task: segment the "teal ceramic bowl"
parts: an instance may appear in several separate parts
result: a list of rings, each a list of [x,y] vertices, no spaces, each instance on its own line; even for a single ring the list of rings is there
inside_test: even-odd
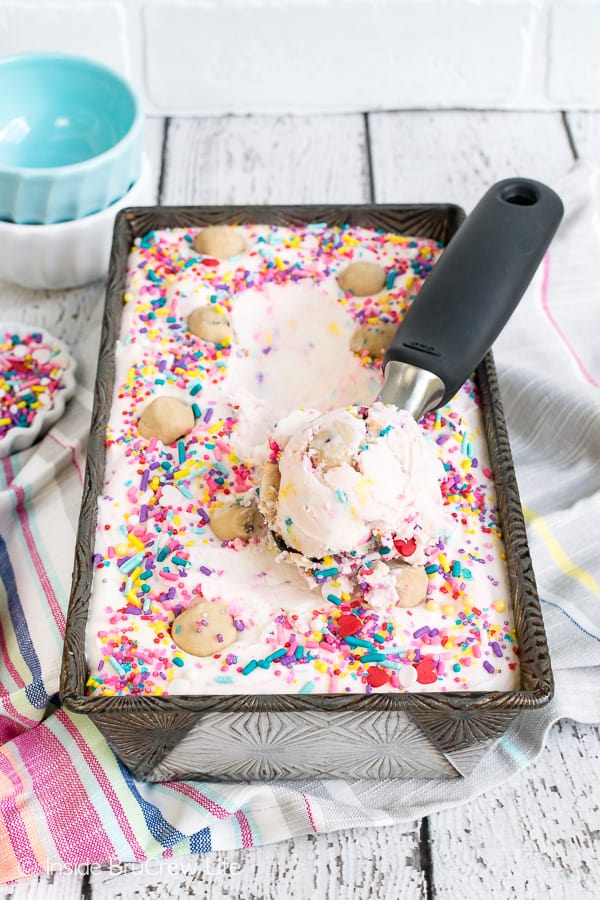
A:
[[[32,53],[0,58],[0,219],[22,224],[48,224],[80,218],[104,209],[125,194],[140,175],[143,151],[143,116],[139,100],[130,85],[114,71],[89,59],[54,53]]]

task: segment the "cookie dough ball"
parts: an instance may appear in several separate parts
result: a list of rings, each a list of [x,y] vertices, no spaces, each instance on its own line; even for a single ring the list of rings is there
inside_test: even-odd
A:
[[[397,606],[404,608],[413,608],[425,601],[428,584],[428,577],[423,566],[406,566],[397,567],[394,572],[395,576],[398,594]]]
[[[260,506],[269,526],[273,526],[277,510],[277,504],[281,478],[279,467],[274,461],[267,461],[264,468],[263,475],[259,492]]]
[[[307,451],[314,466],[323,472],[347,464],[352,465],[352,460],[357,447],[357,436],[360,436],[352,419],[345,420],[340,417],[336,421],[321,427],[316,432],[307,445]]]
[[[200,254],[221,259],[228,259],[245,251],[246,243],[243,236],[233,226],[209,226],[201,231],[193,241],[193,248]]]
[[[385,286],[387,277],[384,268],[378,264],[369,262],[356,262],[347,266],[338,277],[338,282],[343,291],[348,291],[357,296],[369,296],[378,293]]]
[[[194,413],[191,407],[176,398],[168,397],[158,397],[149,404],[143,412],[138,422],[138,428],[141,435],[146,438],[156,437],[165,444],[169,445],[193,430],[195,423]]]
[[[213,532],[218,539],[222,541],[240,539],[246,541],[258,535],[264,526],[264,520],[258,509],[254,505],[246,506],[236,503],[230,503],[216,509],[210,519],[210,525]]]
[[[211,304],[196,308],[187,319],[187,326],[189,331],[203,340],[215,344],[227,345],[232,342],[234,336],[230,318],[226,312]]]
[[[367,356],[375,360],[382,359],[390,344],[398,327],[398,323],[371,323],[357,326],[350,339],[350,348],[352,352],[360,356]]]
[[[223,603],[217,602],[212,602],[204,600],[186,609],[174,620],[171,633],[173,642],[182,650],[198,657],[206,657],[222,651],[236,641],[237,633],[232,618]]]

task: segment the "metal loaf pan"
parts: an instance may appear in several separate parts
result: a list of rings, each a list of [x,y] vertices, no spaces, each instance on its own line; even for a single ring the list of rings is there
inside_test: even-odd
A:
[[[86,696],[85,632],[93,573],[93,555],[98,498],[102,488],[105,459],[105,432],[115,377],[115,343],[119,334],[128,258],[134,239],[159,228],[258,223],[291,226],[317,221],[333,225],[349,224],[448,242],[465,217],[459,206],[417,205],[176,207],[135,208],[122,211],[116,220],[104,316],[87,463],[77,541],[60,688],[62,702],[70,711],[89,716],[136,778],[154,781],[188,778],[211,780],[286,779],[322,777],[372,778],[405,777],[456,777],[468,773],[515,718],[545,704],[552,698],[553,682],[548,650],[492,355],[488,353],[476,372],[505,545],[514,619],[520,647],[521,684],[517,691],[490,693],[389,693],[364,695]]]

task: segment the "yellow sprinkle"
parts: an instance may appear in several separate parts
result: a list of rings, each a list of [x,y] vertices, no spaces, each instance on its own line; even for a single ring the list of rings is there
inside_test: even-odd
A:
[[[450,571],[450,567],[446,558],[445,554],[441,553],[438,556],[438,561],[441,566],[446,573]]]
[[[447,616],[451,616],[454,612],[454,606],[451,604],[447,603],[442,606],[442,613]]]
[[[429,611],[433,612],[437,612],[439,609],[439,605],[436,600],[432,599],[428,599],[426,602],[426,609]]]
[[[121,557],[125,556],[129,554],[129,547],[126,543],[121,543],[116,545],[114,549],[116,556]]]
[[[493,602],[493,604],[494,609],[498,612],[504,612],[506,609],[506,603],[501,600],[497,600]]]

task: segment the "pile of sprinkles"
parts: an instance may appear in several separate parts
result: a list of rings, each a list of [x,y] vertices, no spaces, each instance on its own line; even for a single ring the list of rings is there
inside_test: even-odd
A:
[[[65,389],[64,374],[67,360],[62,348],[39,331],[4,329],[0,325],[0,441],[14,428],[29,429],[40,412],[54,406],[57,393]]]
[[[208,525],[213,512],[227,502],[246,503],[255,496],[260,477],[251,459],[240,458],[234,448],[239,408],[223,402],[217,388],[225,381],[235,346],[205,342],[189,332],[181,309],[184,299],[183,284],[197,283],[200,299],[229,314],[253,290],[303,281],[324,286],[348,263],[366,253],[386,267],[385,289],[372,297],[358,297],[337,288],[337,301],[355,324],[399,323],[442,249],[432,240],[387,234],[381,231],[313,223],[304,227],[248,226],[243,229],[249,251],[224,261],[193,252],[194,229],[163,229],[138,240],[131,256],[120,344],[125,360],[106,437],[108,478],[99,505],[93,602],[102,622],[88,638],[89,692],[108,694],[173,693],[183,677],[188,690],[216,693],[293,692],[451,691],[508,689],[518,684],[518,647],[509,614],[503,547],[485,441],[480,431],[477,388],[469,380],[458,399],[421,422],[426,435],[437,446],[445,474],[441,487],[445,506],[456,527],[449,539],[442,537],[428,549],[426,602],[418,609],[379,609],[368,602],[380,575],[387,548],[356,559],[327,557],[309,569],[302,612],[273,603],[268,624],[244,603],[243,592],[218,597],[227,606],[240,641],[201,660],[179,649],[171,636],[175,617],[210,594],[214,598],[226,567],[236,567],[236,554],[278,554],[268,540],[217,542]],[[141,436],[136,423],[149,398],[164,395],[182,398],[193,410],[195,428],[169,446]],[[214,553],[202,555],[202,547],[223,549],[216,566]],[[366,356],[360,362],[374,369],[380,364]],[[396,548],[409,561],[410,547]]]

